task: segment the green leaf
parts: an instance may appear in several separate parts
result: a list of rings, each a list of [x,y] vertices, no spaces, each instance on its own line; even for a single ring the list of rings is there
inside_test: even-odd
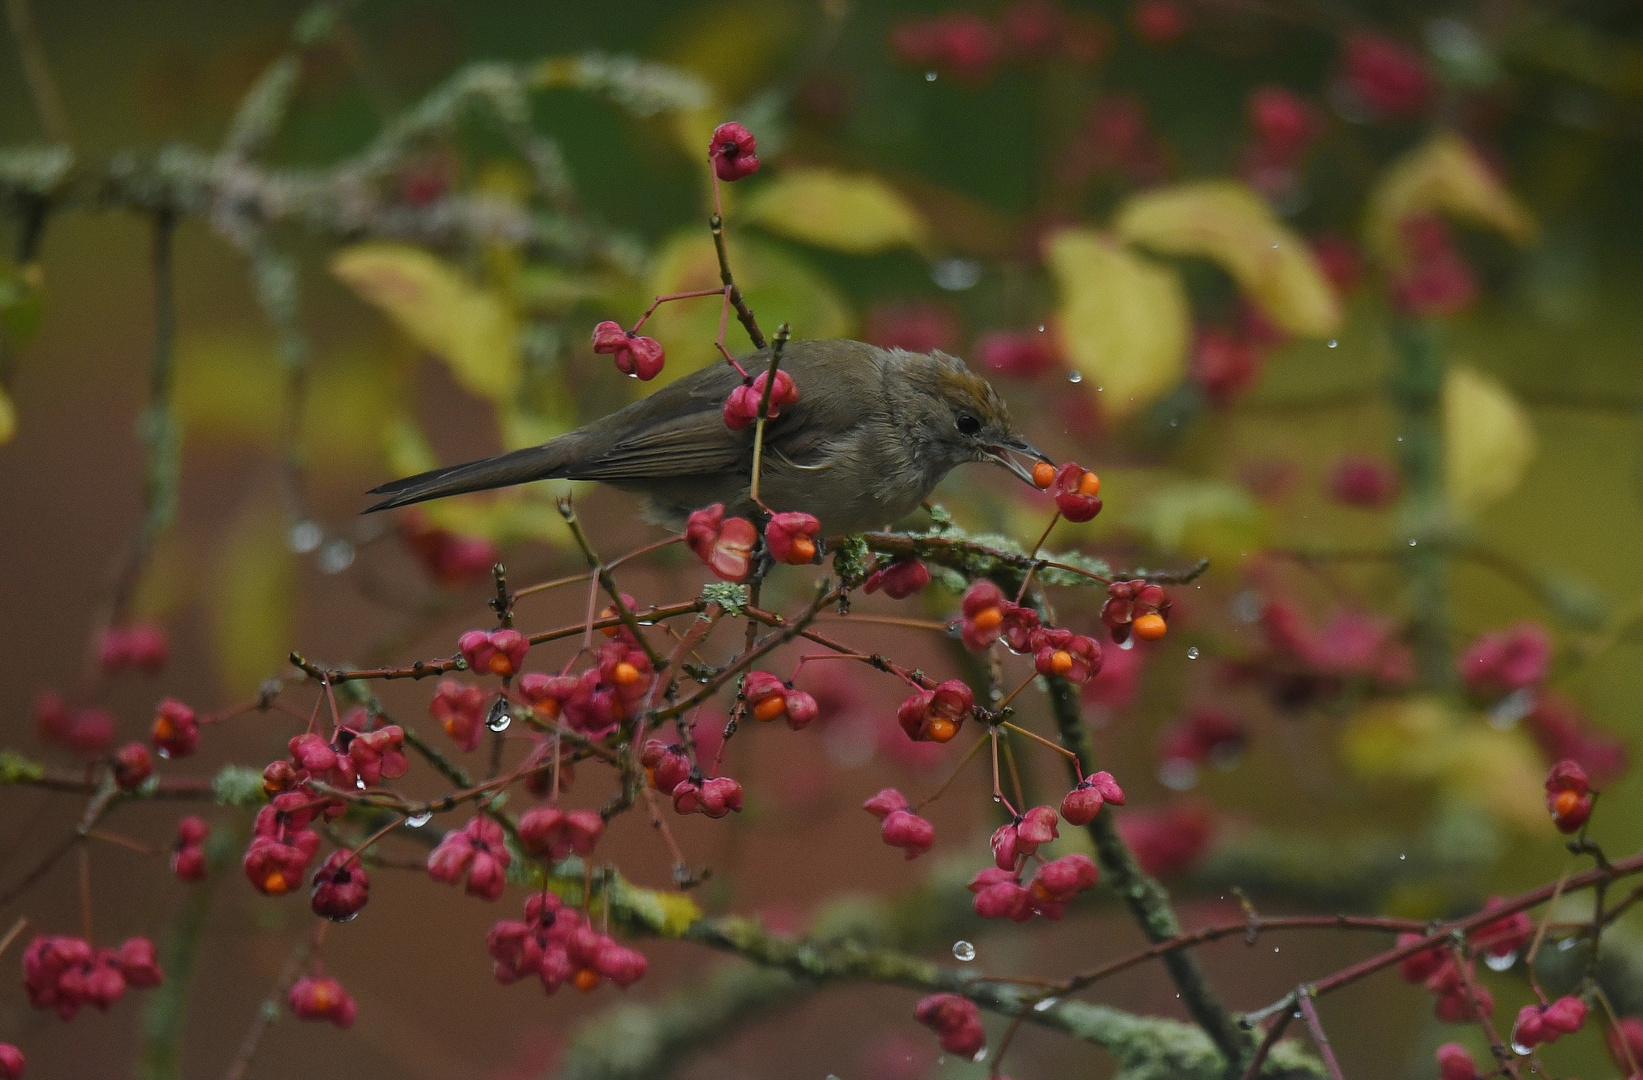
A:
[[[906,247],[921,251],[927,244],[930,230],[923,216],[890,184],[871,174],[852,174],[821,167],[788,170],[757,188],[743,211],[746,218],[780,234],[821,247],[853,254],[869,254]]]
[[[1047,262],[1059,293],[1058,328],[1069,364],[1083,375],[1080,386],[1091,395],[1103,413],[1116,419],[1126,417],[1157,399],[1178,383],[1184,373],[1191,322],[1186,295],[1175,271],[1128,250],[1110,238],[1088,229],[1067,229],[1047,241]]]
[[[1506,388],[1492,378],[1473,369],[1458,365],[1449,368],[1443,390],[1445,481],[1449,502],[1459,516],[1472,516],[1516,489],[1535,453],[1535,434],[1528,414]]]
[[[1325,337],[1338,331],[1343,317],[1339,298],[1319,267],[1304,239],[1284,225],[1261,197],[1245,185],[1229,180],[1178,184],[1132,196],[1114,218],[1114,228],[1122,238],[1161,253],[1198,256],[1216,262],[1275,324],[1292,334],[1305,337]]]
[[[511,307],[493,291],[475,285],[453,267],[418,247],[374,240],[347,248],[334,255],[330,270],[364,299],[383,310],[409,338],[446,362],[460,385],[474,394],[499,402],[509,400],[518,388],[521,374],[517,321]]]

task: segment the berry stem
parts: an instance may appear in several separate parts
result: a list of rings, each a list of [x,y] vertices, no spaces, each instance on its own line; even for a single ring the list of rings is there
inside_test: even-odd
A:
[[[784,322],[778,327],[772,348],[770,361],[766,374],[766,382],[760,399],[756,416],[749,498],[752,502],[769,512],[759,498],[763,443],[769,405],[774,391],[782,353],[790,337],[790,326]]]
[[[916,812],[926,805],[940,797],[950,786],[962,771],[989,742],[985,739],[978,739],[971,749],[936,790],[913,805],[911,809]]]
[[[660,305],[669,302],[715,295],[722,295],[726,293],[726,287],[709,288],[656,296],[652,303],[645,311],[628,333],[636,335]]]

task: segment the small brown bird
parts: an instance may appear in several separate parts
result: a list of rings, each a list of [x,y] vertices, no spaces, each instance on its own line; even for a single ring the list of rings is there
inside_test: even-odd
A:
[[[989,383],[969,371],[960,359],[938,351],[920,354],[844,340],[794,341],[784,349],[781,365],[799,388],[799,400],[766,425],[760,484],[761,501],[774,511],[806,511],[819,519],[824,535],[834,536],[887,526],[916,508],[957,464],[986,461],[1003,466],[1030,484],[1033,476],[1012,454],[1048,460],[1013,428],[1007,409]],[[370,493],[388,496],[367,511],[384,510],[436,498],[547,479],[596,480],[643,497],[648,519],[679,531],[692,511],[719,502],[732,514],[751,517],[755,508],[749,496],[754,430],[731,431],[723,419],[723,403],[742,378],[727,364],[716,364],[679,379],[646,398],[540,446],[428,472],[382,485]],[[751,373],[766,370],[770,353],[766,349],[742,360]]]

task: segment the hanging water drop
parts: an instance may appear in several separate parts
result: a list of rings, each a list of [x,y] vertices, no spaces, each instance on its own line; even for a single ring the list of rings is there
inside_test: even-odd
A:
[[[1335,339],[1329,339],[1327,343],[1327,347],[1333,349],[1338,347],[1338,341]]]
[[[958,940],[952,947],[952,955],[961,962],[969,962],[975,959],[976,951],[972,943],[966,940]]]
[[[410,815],[406,820],[405,824],[411,828],[420,828],[428,824],[432,817],[432,813],[427,811]]]
[[[488,712],[485,722],[487,728],[494,732],[503,732],[510,726],[512,718],[508,710],[507,698],[499,697]]]
[[[1074,370],[1069,372],[1068,377],[1068,382],[1075,384],[1081,383],[1083,377],[1080,371]]]
[[[1118,644],[1118,648],[1125,651],[1128,651],[1134,648],[1134,638],[1127,638]]]
[[[1512,968],[1516,961],[1517,954],[1513,952],[1500,956],[1490,953],[1485,955],[1484,960],[1487,967],[1491,970],[1497,972],[1504,972]]]
[[[988,1051],[985,1046],[970,1059],[975,1063],[980,1063],[986,1060]]]
[[[1532,1048],[1520,1044],[1514,1040],[1511,1042],[1510,1047],[1514,1054],[1521,1056],[1527,1056],[1532,1053]]]
[[[1187,649],[1186,654],[1187,658],[1193,660],[1197,659],[1200,655],[1200,651],[1195,645]]]
[[[1057,1004],[1059,999],[1055,997],[1047,997],[1035,1003],[1033,1007],[1035,1012],[1045,1012],[1052,1008]]]

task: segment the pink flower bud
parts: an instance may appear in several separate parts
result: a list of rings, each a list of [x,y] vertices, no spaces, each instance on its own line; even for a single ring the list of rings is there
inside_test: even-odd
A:
[[[1475,1061],[1465,1047],[1458,1043],[1446,1043],[1439,1047],[1435,1054],[1439,1065],[1441,1080],[1478,1080],[1478,1071]]]
[[[0,1080],[21,1080],[26,1070],[26,1059],[22,1052],[15,1045],[8,1043],[0,1043]]]

